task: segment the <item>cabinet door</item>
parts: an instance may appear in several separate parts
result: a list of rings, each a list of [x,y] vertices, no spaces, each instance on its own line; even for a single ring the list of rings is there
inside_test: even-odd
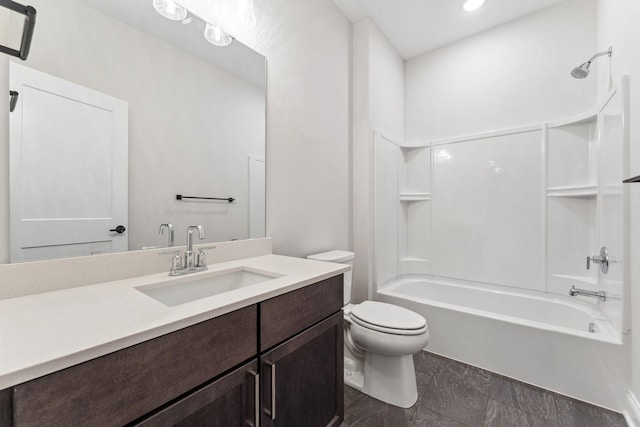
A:
[[[338,426],[344,419],[343,386],[343,317],[341,311],[292,338],[268,352],[263,354],[261,358],[262,387],[261,391],[262,403],[262,426]]]
[[[172,426],[215,426],[228,427],[257,426],[256,420],[259,415],[259,377],[257,372],[258,362],[254,360],[219,379],[197,390],[141,422],[135,425],[147,427]]]

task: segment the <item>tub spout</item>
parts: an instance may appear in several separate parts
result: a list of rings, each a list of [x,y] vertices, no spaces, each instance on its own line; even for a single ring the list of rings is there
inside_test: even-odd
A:
[[[602,301],[606,301],[606,292],[604,291],[590,291],[576,288],[573,285],[569,292],[570,297],[571,296],[580,296],[578,295],[585,296],[593,297],[597,298]]]

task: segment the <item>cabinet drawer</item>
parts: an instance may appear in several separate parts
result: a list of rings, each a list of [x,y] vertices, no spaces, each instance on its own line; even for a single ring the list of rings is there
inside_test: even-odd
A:
[[[258,426],[257,418],[259,414],[259,388],[258,361],[254,360],[219,379],[197,390],[139,423],[135,424],[136,427],[176,427],[207,426],[244,427],[248,425]]]
[[[204,383],[225,371],[255,356],[257,352],[257,305],[248,307],[139,344],[17,386],[14,390],[14,419],[17,426],[50,425],[93,425],[97,426],[122,425],[132,421]]]
[[[341,309],[343,304],[343,275],[339,275],[271,299],[260,303],[260,351],[266,350],[335,313]]]

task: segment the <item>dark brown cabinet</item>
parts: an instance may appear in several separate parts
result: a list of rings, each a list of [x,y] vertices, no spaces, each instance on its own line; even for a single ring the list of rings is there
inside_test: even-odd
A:
[[[0,390],[0,426],[66,425],[135,426],[310,426],[339,425],[343,419],[343,378],[342,279],[340,275],[171,333],[4,390]]]
[[[234,427],[257,426],[256,420],[259,415],[259,385],[258,364],[255,360],[214,381],[193,392],[135,425],[139,427],[154,427],[169,426],[182,427],[205,426],[217,426]]]
[[[75,425],[118,426],[132,422],[183,395],[244,362],[256,357],[257,309],[254,305],[156,338],[13,387],[13,421],[15,426],[33,426],[50,425],[71,426]]]
[[[262,426],[300,426],[311,427],[338,426],[344,418],[343,389],[343,333],[342,328],[343,320],[341,312],[334,315],[267,352],[261,356],[262,380]]]

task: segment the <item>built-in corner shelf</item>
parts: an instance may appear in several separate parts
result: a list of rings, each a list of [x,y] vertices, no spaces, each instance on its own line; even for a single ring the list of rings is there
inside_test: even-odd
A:
[[[431,194],[429,193],[400,193],[399,196],[399,200],[402,201],[410,202],[421,201],[427,201],[431,200]]]
[[[547,189],[547,197],[564,198],[589,198],[597,196],[597,187],[594,185],[583,185],[581,186],[571,186],[551,187]]]
[[[417,143],[403,143],[399,145],[400,148],[406,150],[428,148],[432,147],[430,142],[419,142]]]

